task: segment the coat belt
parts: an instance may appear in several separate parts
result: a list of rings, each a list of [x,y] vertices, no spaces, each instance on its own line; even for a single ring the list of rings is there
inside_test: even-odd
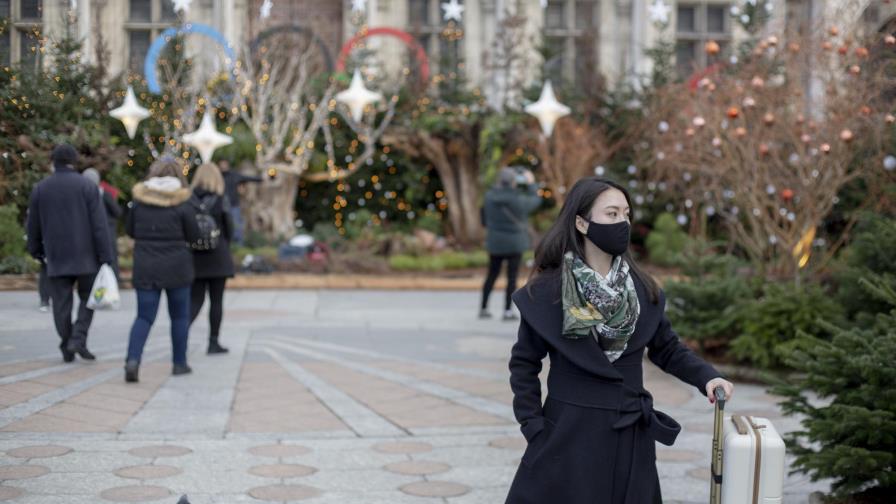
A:
[[[635,425],[647,431],[653,439],[667,446],[672,445],[682,427],[670,416],[653,408],[653,400],[651,394],[642,388],[637,390],[618,381],[609,381],[585,375],[570,373],[552,368],[548,377],[549,397],[555,400],[584,407],[613,410],[619,412],[619,417],[613,425],[614,429],[621,430]]]

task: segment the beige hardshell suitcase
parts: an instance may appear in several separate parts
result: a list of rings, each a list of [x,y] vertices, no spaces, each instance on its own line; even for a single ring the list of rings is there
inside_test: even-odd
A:
[[[785,444],[770,421],[764,418],[736,415],[724,416],[725,398],[721,388],[717,388],[714,392],[716,396],[715,419],[713,442],[713,453],[711,475],[711,504],[782,504],[783,485],[785,474]]]

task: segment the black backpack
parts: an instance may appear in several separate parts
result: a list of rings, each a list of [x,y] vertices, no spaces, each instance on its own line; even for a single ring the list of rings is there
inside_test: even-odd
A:
[[[190,244],[192,249],[198,251],[210,251],[215,249],[218,245],[220,234],[220,230],[214,217],[209,213],[217,201],[218,196],[214,194],[210,194],[198,199],[198,204],[197,206],[194,199],[194,205],[197,209],[195,216],[196,221],[199,232],[199,238]]]

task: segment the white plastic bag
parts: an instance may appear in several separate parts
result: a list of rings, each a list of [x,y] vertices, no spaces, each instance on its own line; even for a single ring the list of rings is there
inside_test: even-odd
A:
[[[99,310],[118,309],[120,305],[120,296],[116,277],[112,268],[107,264],[102,264],[93,284],[87,304],[87,308],[94,310]]]

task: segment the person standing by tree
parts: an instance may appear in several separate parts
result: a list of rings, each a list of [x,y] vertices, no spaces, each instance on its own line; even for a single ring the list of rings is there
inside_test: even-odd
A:
[[[241,245],[244,238],[244,222],[241,214],[239,189],[241,185],[249,182],[258,183],[262,181],[262,178],[258,176],[248,176],[231,169],[229,162],[227,160],[223,160],[219,163],[225,186],[225,194],[230,204],[229,210],[233,223],[233,233],[232,242]]]
[[[195,214],[188,201],[193,193],[185,185],[182,164],[174,157],[163,157],[152,164],[146,181],[134,185],[132,205],[126,219],[126,231],[135,241],[133,275],[132,282],[137,294],[137,315],[130,332],[125,368],[125,381],[137,383],[139,367],[144,347],[158,310],[162,291],[166,293],[171,328],[173,375],[191,374],[191,369],[187,364],[187,345],[190,320],[190,291],[194,276],[193,259],[188,243],[195,242],[200,236]]]
[[[122,214],[122,209],[116,200],[116,197],[104,188],[101,184],[101,178],[99,172],[93,167],[85,169],[82,173],[83,176],[96,185],[100,194],[107,217],[109,235],[113,250],[113,264],[111,264],[118,278],[119,275],[118,256],[117,252],[118,220]]]
[[[223,316],[223,297],[227,278],[234,276],[234,267],[229,245],[234,230],[229,209],[229,203],[225,193],[225,184],[221,173],[213,163],[205,163],[197,169],[192,181],[193,195],[191,201],[196,210],[204,213],[212,218],[219,233],[217,242],[214,247],[208,250],[193,250],[195,278],[191,290],[191,325],[195,320],[202,308],[207,291],[209,296],[209,340],[207,354],[227,353],[228,349],[220,345],[219,340],[220,328]]]
[[[61,339],[60,350],[65,362],[72,362],[76,354],[87,360],[94,360],[95,356],[87,348],[88,332],[94,312],[86,306],[95,277],[102,264],[113,264],[114,257],[108,233],[106,216],[100,196],[95,186],[75,171],[78,158],[77,151],[69,144],[60,144],[53,149],[51,156],[54,173],[36,185],[30,196],[27,224],[27,247],[30,254],[46,265],[55,326]],[[76,286],[80,300],[76,321],[72,323],[73,290]]]
[[[500,273],[502,263],[507,261],[507,284],[503,316],[503,320],[513,320],[517,318],[511,309],[511,296],[516,289],[516,283],[522,255],[531,246],[528,223],[528,216],[538,208],[541,202],[532,172],[521,168],[505,167],[500,170],[496,186],[487,192],[483,209],[483,218],[486,229],[486,248],[489,254],[489,268],[483,287],[479,317],[483,319],[492,317],[488,309],[488,301],[496,280]]]

